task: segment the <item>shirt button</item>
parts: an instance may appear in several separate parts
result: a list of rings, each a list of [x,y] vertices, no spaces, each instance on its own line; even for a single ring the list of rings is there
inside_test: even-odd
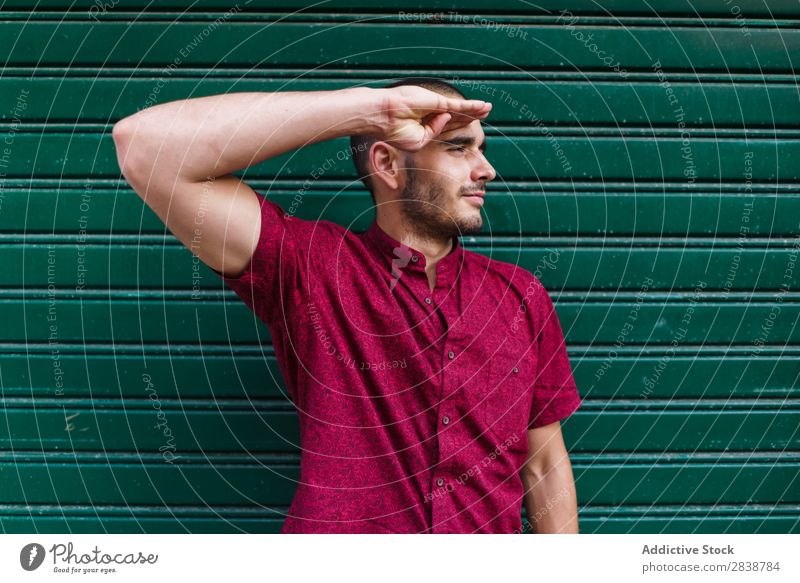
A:
[[[444,485],[444,480],[442,478],[438,478],[436,482],[437,486],[441,486],[440,487]]]
[[[417,255],[412,255],[411,260],[411,261],[415,263],[418,262],[418,258],[419,259]]]
[[[432,303],[432,299],[430,297],[426,297],[425,300],[425,301],[427,304],[431,304]]]
[[[514,373],[517,373],[518,372],[518,368],[516,367],[514,367],[513,370]]]
[[[451,349],[448,353],[448,357],[450,360],[454,359],[455,354],[454,353]]]
[[[447,425],[449,422],[449,417],[445,415],[444,417],[443,415],[442,421],[443,425]]]

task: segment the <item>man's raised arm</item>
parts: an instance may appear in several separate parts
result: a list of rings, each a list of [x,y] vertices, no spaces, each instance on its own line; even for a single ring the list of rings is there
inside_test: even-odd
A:
[[[176,101],[157,105],[120,120],[112,129],[122,175],[175,236],[207,265],[225,275],[237,276],[245,269],[256,246],[260,230],[259,202],[252,189],[231,173],[305,145],[337,137],[375,131],[383,105],[384,93],[368,88],[351,88],[333,91],[265,93],[255,92],[234,93]]]
[[[330,91],[265,93],[243,92],[181,100],[157,105],[122,119],[112,129],[122,175],[175,236],[206,264],[224,275],[235,277],[241,274],[249,263],[260,234],[259,202],[254,191],[231,173],[305,145],[343,136],[370,135],[380,139],[396,139],[396,145],[409,149],[420,148],[448,125],[468,123],[467,115],[486,116],[491,106],[481,101],[449,99],[419,87],[382,89],[357,87]],[[433,118],[424,123],[423,118],[433,112]]]

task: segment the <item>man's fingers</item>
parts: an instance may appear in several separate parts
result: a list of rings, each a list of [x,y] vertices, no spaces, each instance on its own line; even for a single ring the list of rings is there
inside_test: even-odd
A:
[[[463,114],[454,114],[448,123],[444,131],[461,128],[466,126],[476,120],[483,119],[488,116],[488,112],[483,113],[483,114],[476,116],[467,115]]]
[[[453,113],[453,120],[455,121],[464,122],[468,123],[477,119],[483,119],[487,117],[490,113],[490,109],[486,109],[476,114],[464,113]]]
[[[472,121],[485,119],[489,114],[491,110],[491,104],[487,102],[487,106],[475,112],[455,112],[452,117],[454,122],[465,124],[471,123]]]
[[[443,113],[441,114],[435,115],[425,127],[425,137],[423,141],[423,145],[427,144],[432,139],[439,135],[451,119],[451,113]]]
[[[491,103],[480,100],[454,99],[448,99],[446,102],[446,106],[449,111],[460,113],[467,113],[478,114],[484,111],[491,109]]]
[[[454,114],[472,115],[478,117],[488,115],[492,107],[490,102],[480,100],[452,99],[441,98],[430,111],[439,113],[444,112],[450,112]]]

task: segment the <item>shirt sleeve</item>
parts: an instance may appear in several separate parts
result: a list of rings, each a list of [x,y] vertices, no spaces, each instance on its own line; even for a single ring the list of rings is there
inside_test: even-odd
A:
[[[256,191],[260,202],[261,228],[256,248],[247,267],[238,277],[228,277],[211,267],[212,272],[221,278],[263,322],[269,325],[281,323],[287,318],[286,307],[299,305],[308,283],[308,254],[309,242],[312,235],[314,222],[287,215],[282,207]]]
[[[546,289],[537,280],[538,298],[536,305],[536,319],[538,331],[536,339],[537,359],[537,372],[533,392],[533,398],[528,427],[532,429],[562,420],[570,415],[581,406],[582,401],[578,393],[569,361],[561,326],[553,303]]]

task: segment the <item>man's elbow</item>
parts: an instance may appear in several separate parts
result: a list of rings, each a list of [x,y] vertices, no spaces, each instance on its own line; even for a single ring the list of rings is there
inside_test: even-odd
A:
[[[534,484],[546,479],[558,479],[571,476],[572,470],[568,452],[563,448],[553,448],[553,450],[541,452],[527,461],[522,470],[524,478]]]
[[[115,123],[112,129],[112,136],[116,151],[118,163],[121,171],[125,176],[130,170],[130,146],[135,129],[135,123],[129,116]]]
[[[118,164],[122,176],[135,191],[142,195],[150,184],[154,167],[154,159],[148,154],[155,149],[148,144],[147,135],[143,135],[143,126],[134,114],[115,123],[112,129],[112,136],[115,146]]]
[[[529,455],[523,468],[524,473],[531,478],[542,479],[556,473],[571,470],[569,455],[563,440],[558,423],[542,428],[530,430],[528,436]]]

